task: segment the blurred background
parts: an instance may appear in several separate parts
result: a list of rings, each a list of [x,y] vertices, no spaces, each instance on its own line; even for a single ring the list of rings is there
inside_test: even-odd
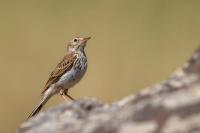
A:
[[[200,42],[200,1],[192,0],[188,1],[184,0],[105,0],[98,1],[90,0],[30,0],[6,1],[0,0],[0,71],[1,75],[0,100],[1,109],[0,110],[0,132],[5,133],[14,132],[18,125],[25,120],[28,115],[40,99],[40,94],[50,73],[65,54],[67,42],[75,36],[93,36],[86,48],[89,64],[88,70],[82,81],[72,89],[70,90],[70,94],[77,99],[85,97],[95,97],[106,103],[118,100],[147,86],[152,85],[165,79],[177,68],[183,64],[197,47]],[[54,96],[48,103],[45,109],[58,104],[64,100],[59,96]]]

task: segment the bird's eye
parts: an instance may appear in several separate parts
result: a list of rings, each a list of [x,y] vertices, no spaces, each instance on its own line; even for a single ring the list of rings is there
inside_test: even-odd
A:
[[[78,40],[79,39],[74,39],[74,42],[77,42]]]

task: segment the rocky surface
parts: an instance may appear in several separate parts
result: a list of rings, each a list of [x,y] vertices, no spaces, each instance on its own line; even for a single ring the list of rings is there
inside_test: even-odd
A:
[[[151,87],[146,88],[137,94],[131,95],[111,104],[104,104],[93,98],[87,98],[74,102],[65,102],[44,112],[41,113],[37,116],[21,124],[16,132],[19,133],[200,133],[200,80],[199,76],[200,72],[200,49],[198,49],[184,65],[167,79],[161,83]]]

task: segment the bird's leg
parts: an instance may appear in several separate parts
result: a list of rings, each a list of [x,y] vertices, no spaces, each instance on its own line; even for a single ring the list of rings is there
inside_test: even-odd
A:
[[[67,97],[73,101],[77,101],[75,99],[68,94],[68,89],[65,90],[61,89],[60,91],[60,95],[64,98],[63,99],[67,100]]]

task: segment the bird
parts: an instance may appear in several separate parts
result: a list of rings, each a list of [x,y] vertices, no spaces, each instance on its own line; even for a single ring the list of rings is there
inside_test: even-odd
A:
[[[58,93],[66,100],[67,97],[73,101],[75,101],[75,99],[68,94],[68,90],[71,88],[81,80],[85,73],[87,69],[87,58],[84,50],[86,46],[87,42],[92,37],[75,37],[68,43],[67,48],[67,52],[66,54],[51,73],[44,87],[44,89],[41,94],[41,99],[40,101],[30,114],[29,113],[28,119],[34,116],[36,116],[48,100],[53,96]]]

